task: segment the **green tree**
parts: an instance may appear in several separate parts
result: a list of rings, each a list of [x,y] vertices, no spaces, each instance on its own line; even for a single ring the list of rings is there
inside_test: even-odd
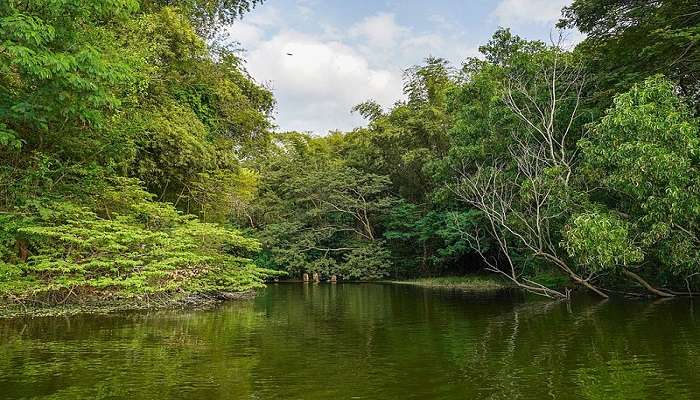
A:
[[[130,53],[119,51],[119,44],[108,26],[123,24],[139,7],[135,0],[112,1],[107,3],[88,0],[73,1],[70,5],[49,1],[26,2],[10,0],[0,5],[0,38],[3,44],[0,52],[0,144],[17,148],[22,144],[28,145],[28,150],[37,148],[48,151],[64,151],[76,157],[87,158],[111,146],[120,146],[105,127],[110,116],[120,104],[120,95],[136,82]]]
[[[163,6],[176,6],[182,9],[184,13],[192,22],[198,32],[204,36],[210,36],[216,33],[219,28],[224,25],[233,23],[256,6],[264,2],[262,0],[144,0],[144,7],[150,7],[159,8]]]
[[[249,290],[262,285],[269,273],[249,261],[260,250],[260,244],[229,225],[232,219],[240,220],[255,192],[256,179],[240,162],[269,140],[270,114],[274,104],[273,95],[250,78],[233,52],[207,43],[203,35],[239,16],[259,1],[212,1],[172,2],[121,0],[113,1],[79,0],[64,2],[11,0],[0,4],[0,257],[0,297],[22,300],[74,301],[88,299],[170,297],[190,294]]]
[[[674,277],[685,279],[698,273],[700,218],[700,193],[698,189],[700,181],[700,132],[697,119],[693,117],[689,106],[676,95],[674,84],[658,76],[650,78],[615,98],[614,105],[600,122],[593,126],[593,135],[579,143],[584,155],[584,173],[595,191],[595,199],[606,206],[628,225],[632,242],[627,244],[628,251],[619,250],[621,255],[639,248],[643,250],[645,262],[641,270],[652,280],[663,285],[674,285]]]
[[[649,76],[662,73],[677,83],[683,94],[695,102],[697,108],[700,104],[700,50],[697,45],[700,40],[700,4],[693,0],[666,0],[662,1],[628,0],[575,0],[569,7],[565,8],[561,26],[574,27],[587,35],[586,39],[576,50],[584,53],[592,71],[596,73],[599,89],[596,99],[606,107],[613,95],[627,90],[635,83],[639,83]]]
[[[260,209],[257,213],[256,223],[262,227],[261,238],[274,265],[296,274],[304,272],[319,272],[326,276],[339,275],[347,279],[358,278],[378,278],[384,276],[390,265],[378,226],[384,214],[390,209],[394,201],[388,193],[389,181],[385,176],[365,173],[347,165],[334,152],[332,142],[338,138],[312,138],[299,134],[285,134],[274,149],[274,153],[260,172],[259,203]]]

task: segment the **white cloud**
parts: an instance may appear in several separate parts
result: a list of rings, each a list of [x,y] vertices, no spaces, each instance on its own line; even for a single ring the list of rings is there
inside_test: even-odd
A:
[[[281,26],[285,24],[285,20],[281,12],[278,8],[274,7],[261,7],[254,13],[248,14],[245,18],[244,22],[258,26],[265,27],[270,27]]]
[[[311,36],[292,31],[283,31],[247,53],[248,67],[256,77],[262,77],[269,82],[278,100],[278,122],[283,130],[309,130],[322,134],[333,129],[350,130],[361,122],[357,117],[350,116],[350,110],[354,105],[371,98],[387,106],[401,96],[401,88],[400,73],[380,68],[372,68],[365,57],[353,48],[338,41],[324,41]]]
[[[224,29],[223,35],[227,41],[236,42],[241,44],[248,49],[256,47],[264,38],[268,30],[273,29],[277,27],[284,26],[284,20],[279,9],[272,7],[261,7],[259,11],[251,14],[243,21],[238,20]]]
[[[476,50],[465,47],[461,31],[457,31],[455,26],[450,26],[444,18],[434,15],[428,19],[432,21],[437,19],[443,21],[443,31],[426,33],[416,32],[412,28],[398,24],[393,14],[381,13],[367,18],[352,26],[349,31],[350,38],[361,40],[354,46],[369,59],[380,65],[388,65],[404,69],[422,61],[426,57],[431,56],[442,57],[459,63],[466,57],[474,54]]]
[[[350,35],[354,37],[361,37],[370,45],[375,47],[388,48],[395,46],[401,37],[409,33],[409,29],[398,24],[393,14],[387,14],[383,13],[374,16],[370,16],[361,21],[350,28]]]
[[[324,134],[331,130],[350,130],[365,123],[361,116],[351,114],[350,108],[371,98],[387,108],[403,97],[402,86],[403,70],[431,55],[459,62],[476,51],[465,46],[461,34],[451,31],[418,33],[409,27],[399,24],[393,14],[380,13],[363,19],[347,27],[319,24],[316,35],[302,33],[290,28],[274,7],[267,7],[263,15],[256,14],[236,23],[227,29],[230,40],[239,42],[247,51],[242,55],[252,76],[272,88],[278,103],[276,121],[280,130],[311,131],[318,134]],[[313,4],[316,0],[297,0],[296,7],[303,7]]]
[[[557,21],[561,14],[561,9],[571,3],[571,0],[501,0],[493,12],[493,16],[497,18],[502,25],[511,25],[528,23],[549,24]]]
[[[255,25],[246,23],[236,23],[226,28],[223,33],[226,37],[227,40],[243,44],[247,46],[255,46],[262,40],[264,32],[261,28]]]
[[[424,34],[426,35],[421,35],[409,37],[401,43],[401,50],[409,54],[420,54],[424,57],[427,57],[431,51],[435,51],[440,49],[444,49],[447,45],[445,38],[437,34]],[[443,56],[447,56],[445,53]]]

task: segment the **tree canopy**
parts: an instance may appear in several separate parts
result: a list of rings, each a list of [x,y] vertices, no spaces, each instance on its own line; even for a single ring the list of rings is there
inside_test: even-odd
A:
[[[224,25],[234,23],[260,0],[114,0],[29,1],[7,0],[0,5],[0,297],[17,302],[123,298],[145,300],[251,290],[278,276],[300,277],[304,272],[355,280],[491,272],[532,293],[565,298],[575,287],[606,297],[620,288],[669,297],[699,289],[700,283],[700,94],[699,73],[700,7],[694,0],[626,1],[575,0],[564,12],[559,26],[579,29],[587,38],[575,48],[524,39],[503,28],[480,48],[481,55],[457,65],[432,57],[404,72],[404,98],[387,109],[370,99],[352,109],[368,121],[365,127],[322,135],[276,131],[272,117],[276,101],[271,91],[248,76],[239,54],[212,39]]]

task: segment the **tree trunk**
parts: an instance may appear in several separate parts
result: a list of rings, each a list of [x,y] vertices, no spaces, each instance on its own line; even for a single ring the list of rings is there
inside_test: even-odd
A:
[[[582,285],[588,289],[592,291],[603,298],[608,299],[609,297],[610,296],[603,292],[602,291],[585,280],[574,274],[575,275],[571,275],[572,279],[576,282]]]
[[[661,297],[675,297],[675,295],[660,290],[653,287],[641,277],[635,273],[628,270],[629,269],[623,268],[623,274],[630,278],[631,278],[639,283],[649,291],[654,294]]]
[[[23,240],[20,240],[16,242],[19,250],[19,257],[22,262],[26,262],[29,256],[29,251],[27,242]]]
[[[609,296],[596,287],[591,284],[587,281],[579,276],[563,261],[549,254],[545,253],[539,253],[538,255],[552,262],[560,268],[561,270],[569,275],[573,281],[583,286],[592,291],[601,297],[607,299],[609,298]]]

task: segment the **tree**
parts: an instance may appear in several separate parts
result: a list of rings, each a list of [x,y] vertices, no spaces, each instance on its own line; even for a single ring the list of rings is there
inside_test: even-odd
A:
[[[598,101],[606,108],[614,95],[628,90],[633,84],[642,82],[646,78],[661,72],[677,83],[683,94],[695,102],[697,112],[700,105],[700,49],[697,44],[700,40],[700,4],[693,0],[577,0],[566,8],[560,26],[574,27],[588,36],[577,50],[584,54],[599,83]]]
[[[379,278],[384,276],[390,265],[381,235],[376,231],[379,221],[392,205],[394,201],[388,193],[389,180],[383,176],[365,173],[347,165],[333,153],[332,142],[339,138],[312,138],[299,134],[286,134],[273,150],[276,154],[262,166],[258,201],[261,207],[254,218],[262,229],[260,235],[273,265],[296,274],[304,272],[319,272],[326,276],[337,275],[347,279],[358,278]]]
[[[384,222],[395,266],[395,272],[408,275],[435,273],[460,265],[462,254],[453,246],[455,242],[452,237],[446,237],[438,231],[450,224],[449,212],[453,210],[449,199],[445,198],[438,169],[450,148],[449,130],[453,123],[450,108],[451,93],[460,80],[460,74],[446,60],[428,57],[423,64],[407,69],[404,74],[404,93],[407,98],[406,102],[398,102],[389,110],[383,110],[377,104],[369,101],[354,108],[370,121],[367,129],[358,129],[347,134],[342,146],[342,156],[353,167],[368,173],[377,172],[390,178],[392,191],[404,200],[400,206],[393,208]]]
[[[655,282],[672,285],[675,277],[681,278],[682,282],[698,274],[700,234],[700,193],[697,188],[700,181],[700,133],[697,120],[684,100],[676,95],[674,85],[662,77],[656,75],[615,98],[614,105],[600,122],[593,127],[592,135],[579,143],[583,156],[583,170],[594,190],[594,198],[610,210],[618,225],[624,224],[629,232],[625,247],[618,250],[621,255],[642,251],[647,263],[643,264],[639,258],[635,266]],[[636,281],[643,282],[638,275]],[[646,288],[652,285],[643,283]]]
[[[450,125],[449,115],[447,111],[447,95],[454,83],[454,72],[446,61],[442,59],[428,58],[425,64],[408,69],[404,77],[404,92],[408,99],[405,103],[399,103],[385,114],[375,103],[369,102],[359,105],[354,109],[370,119],[370,128],[350,133],[346,141],[345,156],[355,168],[377,171],[390,177],[394,190],[409,201],[416,203],[424,202],[427,196],[434,188],[429,169],[430,165],[446,153],[448,146],[447,132]],[[365,153],[371,152],[370,157]]]
[[[158,8],[165,6],[176,6],[182,9],[192,22],[198,33],[206,37],[214,35],[220,27],[232,23],[256,6],[262,3],[265,0],[144,0],[144,6]]]
[[[209,44],[201,34],[215,30],[219,23],[233,19],[260,1],[114,1],[78,0],[69,2],[12,0],[0,3],[0,277],[0,297],[21,301],[41,299],[57,302],[122,298],[177,297],[226,291],[244,291],[261,286],[271,273],[255,266],[250,259],[260,250],[260,244],[231,226],[230,221],[244,217],[255,190],[255,180],[241,164],[255,148],[267,143],[273,99],[270,91],[253,81],[233,52]]]
[[[264,280],[277,273],[259,268],[248,258],[259,250],[260,243],[244,236],[238,231],[200,222],[192,216],[183,215],[169,205],[152,201],[152,196],[141,189],[134,179],[104,177],[105,182],[90,188],[83,185],[81,189],[89,191],[92,204],[38,197],[13,215],[0,214],[0,236],[3,242],[21,240],[28,249],[28,258],[18,259],[15,251],[2,251],[3,260],[0,264],[0,297],[20,302],[47,302],[51,304],[91,300],[137,299],[146,303],[157,302],[190,294],[215,295],[223,291],[246,291],[263,286]]]
[[[73,2],[70,8],[51,1],[26,2],[10,0],[0,5],[0,38],[3,43],[0,55],[0,147],[10,145],[16,149],[23,145],[49,151],[65,151],[77,157],[86,157],[112,145],[119,146],[104,127],[110,115],[120,103],[119,94],[135,83],[134,70],[130,64],[133,60],[128,53],[117,51],[119,44],[104,28],[107,23],[119,24],[134,14],[138,4],[135,0],[116,1],[107,3],[84,0]],[[82,145],[85,153],[78,155],[73,147]],[[91,129],[90,141],[83,140],[87,129]]]
[[[564,297],[568,295],[535,281],[522,270],[525,265],[517,265],[514,257],[523,256],[553,267],[575,282],[604,297],[608,296],[594,285],[595,273],[570,262],[560,249],[561,229],[568,215],[585,196],[574,186],[573,179],[577,161],[575,146],[582,120],[581,107],[583,90],[586,84],[583,68],[573,55],[564,51],[558,46],[542,49],[536,45],[527,46],[515,39],[497,41],[488,50],[497,54],[502,72],[495,76],[497,84],[489,90],[501,93],[502,105],[495,104],[488,98],[491,108],[499,109],[498,116],[506,121],[510,131],[505,141],[502,135],[484,132],[486,143],[506,150],[474,158],[455,158],[453,167],[458,173],[457,182],[451,185],[453,193],[466,204],[480,211],[484,222],[472,230],[463,230],[475,251],[480,254],[488,270],[498,273],[527,290],[547,296]],[[496,253],[484,244],[489,239],[493,241]],[[483,69],[490,77],[492,67],[488,65]],[[506,47],[502,51],[495,49],[496,43]],[[503,115],[503,107],[511,116]]]

